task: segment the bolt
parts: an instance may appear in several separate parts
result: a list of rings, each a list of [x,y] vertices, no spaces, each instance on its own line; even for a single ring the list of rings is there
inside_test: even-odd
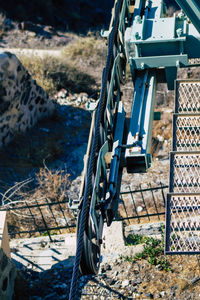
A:
[[[182,36],[183,32],[182,28],[180,28],[176,30],[177,36],[180,37]]]
[[[135,35],[135,39],[137,40],[141,39],[140,38],[139,32],[136,32]]]
[[[136,24],[141,24],[142,22],[142,20],[140,16],[136,16],[135,18]]]
[[[178,19],[180,20],[184,20],[185,16],[183,12],[180,12],[178,15]]]
[[[141,65],[141,69],[144,70],[145,66],[144,62],[142,62]]]

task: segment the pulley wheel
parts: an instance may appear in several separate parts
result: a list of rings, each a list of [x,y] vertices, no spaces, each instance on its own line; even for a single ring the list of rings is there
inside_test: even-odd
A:
[[[98,241],[98,237],[97,233],[92,225],[91,220],[88,220],[86,226],[84,233],[83,243],[83,247],[82,252],[80,264],[80,271],[82,275],[97,274],[99,270],[100,264],[101,251],[100,250],[100,241]],[[78,230],[79,228],[79,221],[78,223]],[[99,216],[98,219],[103,217]]]

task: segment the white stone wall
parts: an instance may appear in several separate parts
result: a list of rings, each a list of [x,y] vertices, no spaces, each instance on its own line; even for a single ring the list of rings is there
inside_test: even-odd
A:
[[[0,299],[3,300],[12,300],[13,294],[14,294],[14,290],[15,282],[17,274],[17,269],[13,262],[7,257],[2,249],[0,249]]]
[[[0,53],[0,147],[9,143],[17,133],[23,132],[35,125],[38,120],[51,115],[54,109],[54,104],[52,100],[50,100],[46,92],[41,87],[37,85],[36,81],[32,79],[29,73],[25,69],[19,60],[15,55],[8,52]]]
[[[17,269],[15,265],[11,260],[9,241],[8,232],[7,228],[6,213],[5,211],[1,211],[0,214],[0,299],[3,300],[12,300],[13,295],[14,293],[14,289],[16,277],[18,273]]]

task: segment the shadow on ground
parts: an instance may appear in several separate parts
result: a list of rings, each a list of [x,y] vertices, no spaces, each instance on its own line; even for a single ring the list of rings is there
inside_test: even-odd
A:
[[[35,174],[46,165],[49,169],[64,169],[70,176],[71,181],[81,174],[83,167],[83,158],[86,150],[90,124],[91,116],[89,112],[83,109],[71,106],[63,105],[57,105],[57,109],[52,117],[41,121],[32,129],[18,136],[6,147],[0,151],[0,167],[1,193],[4,193],[6,190],[17,182],[24,180],[29,177],[35,177]]]
[[[44,25],[50,25],[56,28],[61,28],[70,30],[79,33],[83,33],[100,26],[108,25],[110,17],[110,13],[114,2],[113,0],[99,0],[95,1],[85,0],[80,0],[76,2],[68,0],[60,0],[56,1],[48,0],[34,0],[25,4],[23,0],[19,0],[15,1],[9,0],[8,1],[1,3],[1,10],[4,10],[8,15],[10,17],[18,21],[30,21],[34,23],[38,23]]]

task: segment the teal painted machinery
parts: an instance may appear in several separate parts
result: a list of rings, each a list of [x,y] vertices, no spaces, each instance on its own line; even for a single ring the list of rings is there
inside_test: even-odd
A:
[[[108,55],[102,78],[102,87],[99,101],[93,115],[87,151],[85,160],[82,184],[80,193],[79,212],[77,235],[77,249],[71,286],[70,299],[74,299],[79,269],[82,274],[98,274],[101,257],[101,247],[104,221],[109,226],[112,222],[117,211],[123,167],[130,173],[145,172],[151,166],[151,140],[154,115],[155,96],[158,83],[167,83],[168,89],[174,89],[174,84],[177,77],[177,69],[189,67],[199,66],[200,50],[200,3],[196,0],[175,0],[183,10],[171,17],[166,17],[164,1],[160,0],[116,0],[113,10],[109,30],[102,33],[108,41]],[[125,112],[121,98],[122,93],[120,87],[125,82],[126,66],[129,62],[134,88],[131,115],[129,125],[126,121]]]
[[[151,133],[155,97],[156,83],[161,82],[166,82],[169,90],[174,89],[174,84],[177,77],[177,69],[181,68],[198,66],[198,64],[191,64],[189,60],[199,58],[200,54],[200,23],[199,19],[200,15],[200,5],[192,1],[177,1],[180,6],[184,9],[185,13],[182,10],[177,16],[175,13],[173,17],[163,17],[165,10],[164,2],[159,0],[147,1],[142,11],[141,6],[142,1],[137,0],[135,4],[135,8],[131,26],[126,29],[125,36],[125,42],[126,56],[130,64],[135,89],[133,106],[130,126],[128,136],[127,145],[132,145],[137,139],[137,146],[126,150],[127,167],[134,172],[138,170],[137,165],[141,163],[143,171],[150,166],[150,155]],[[146,88],[146,95],[142,101],[141,83],[144,90],[146,82],[150,88]],[[198,22],[194,21],[194,25],[188,19],[188,15],[193,20],[198,20]],[[141,127],[138,133],[136,122]],[[138,108],[139,104],[144,107]],[[189,5],[189,2],[194,4]]]

